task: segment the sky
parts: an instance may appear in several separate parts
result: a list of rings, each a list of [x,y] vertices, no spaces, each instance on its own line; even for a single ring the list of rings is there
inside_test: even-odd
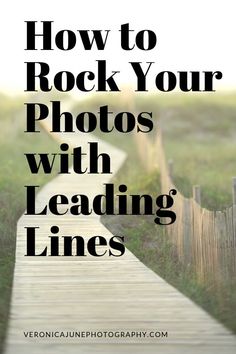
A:
[[[43,61],[48,63],[51,69],[50,74],[52,78],[59,71],[68,70],[76,74],[84,70],[96,70],[96,60],[107,60],[107,70],[116,70],[121,72],[119,80],[123,84],[134,84],[136,80],[130,69],[129,61],[154,62],[149,84],[153,89],[155,74],[161,71],[167,70],[175,72],[180,71],[222,71],[223,79],[217,82],[216,89],[236,88],[236,48],[235,44],[236,24],[235,18],[236,0],[200,0],[196,1],[184,0],[157,0],[133,1],[123,0],[117,1],[107,0],[87,1],[71,0],[64,1],[42,0],[38,1],[26,0],[19,1],[5,0],[0,20],[1,46],[0,90],[10,93],[23,93],[26,86],[26,61]],[[68,29],[73,31],[89,29],[111,30],[107,41],[107,45],[104,51],[84,51],[78,35],[76,46],[73,50],[64,52],[57,49],[53,51],[26,51],[26,25],[24,21],[53,21],[53,40],[58,31]],[[157,38],[156,47],[150,51],[143,51],[137,48],[131,51],[125,51],[120,48],[120,25],[129,23],[131,29],[137,32],[146,29],[154,31]]]

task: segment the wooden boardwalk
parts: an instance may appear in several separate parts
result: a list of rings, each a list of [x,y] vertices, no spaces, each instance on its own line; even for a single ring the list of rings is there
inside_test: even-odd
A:
[[[86,238],[96,235],[102,235],[109,239],[112,235],[101,223],[97,215],[75,217],[70,215],[60,217],[50,214],[46,216],[21,216],[17,226],[16,259],[9,327],[6,343],[5,354],[56,354],[60,353],[75,354],[99,353],[108,354],[136,353],[187,354],[236,353],[236,337],[201,309],[140,262],[128,249],[123,257],[117,258],[105,256],[101,258],[88,257],[25,257],[25,226],[40,226],[38,233],[39,245],[46,246],[51,225],[59,225],[61,235],[82,235]],[[42,189],[37,196],[37,207],[44,206],[51,195],[63,193],[69,196],[78,193],[87,194],[90,198],[102,192],[102,184],[108,182],[111,176],[103,175],[79,175],[72,173],[68,175],[60,175]],[[82,338],[39,338],[35,337],[25,338],[24,333],[28,331],[38,332],[43,335],[42,331],[70,333],[84,331],[110,332],[109,338],[89,336]],[[117,171],[125,159],[125,155],[119,150],[99,140],[100,152],[110,152],[113,173]],[[70,146],[87,146],[88,141],[99,141],[91,136],[72,134],[59,135],[56,138],[68,142]],[[134,337],[112,337],[111,333],[129,332],[138,332]],[[146,338],[140,337],[139,332],[147,332]],[[161,337],[161,332],[168,332],[168,337]],[[153,337],[148,332],[156,332],[158,337]]]

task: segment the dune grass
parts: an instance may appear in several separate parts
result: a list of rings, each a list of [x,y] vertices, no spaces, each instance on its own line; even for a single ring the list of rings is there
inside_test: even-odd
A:
[[[191,196],[192,192],[192,185],[197,184],[201,186],[202,192],[202,205],[211,210],[221,210],[232,205],[232,177],[236,177],[236,103],[231,105],[223,104],[219,105],[218,101],[211,103],[204,102],[186,105],[170,108],[167,115],[163,117],[162,126],[163,126],[165,147],[167,158],[173,159],[174,163],[174,182],[184,195]]]
[[[110,110],[116,112],[129,110],[136,113],[143,111],[153,112],[154,130],[148,137],[153,141],[160,128],[163,132],[164,144],[167,158],[174,161],[174,181],[180,191],[187,197],[192,196],[192,185],[201,185],[202,193],[202,205],[211,210],[222,210],[232,204],[232,177],[236,176],[236,98],[236,92],[230,92],[210,94],[191,94],[185,95],[181,94],[155,95],[134,95],[128,105],[126,97],[122,99],[112,95],[105,99],[103,95],[92,97],[81,105],[75,105],[74,112],[78,112],[82,110],[88,110],[89,106],[95,113],[100,105],[109,104]],[[107,141],[114,142],[119,146],[124,146],[131,153],[132,135],[121,134],[114,131],[108,134],[102,133],[97,130],[97,134]]]

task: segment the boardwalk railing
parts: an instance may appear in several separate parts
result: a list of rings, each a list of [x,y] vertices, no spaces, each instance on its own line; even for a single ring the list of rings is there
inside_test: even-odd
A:
[[[235,278],[236,272],[236,179],[233,177],[233,205],[222,211],[209,211],[201,206],[201,198],[199,186],[193,187],[193,198],[186,198],[178,191],[173,209],[176,212],[177,218],[175,223],[167,227],[167,232],[171,242],[175,247],[176,253],[179,260],[184,264],[193,266],[197,276],[198,280],[204,283],[218,285],[226,282],[229,284]],[[152,162],[153,166],[157,165],[160,172],[161,180],[161,189],[163,193],[167,193],[172,187],[178,190],[174,184],[172,178],[172,163],[168,164],[163,146],[161,133],[159,130],[155,146],[150,148],[150,140],[142,137],[142,151],[149,151],[149,155],[152,155]],[[147,170],[150,170],[150,158],[145,162]]]

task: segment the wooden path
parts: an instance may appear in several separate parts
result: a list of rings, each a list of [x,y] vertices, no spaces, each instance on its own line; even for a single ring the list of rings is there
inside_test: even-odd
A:
[[[59,217],[50,214],[46,216],[21,216],[17,226],[17,235],[16,258],[9,328],[6,344],[5,354],[88,354],[92,353],[115,354],[131,353],[144,354],[152,353],[171,354],[190,354],[195,353],[208,354],[219,353],[230,354],[236,351],[236,337],[201,309],[140,262],[128,249],[122,258],[105,257],[100,258],[88,257],[25,257],[25,226],[40,225],[38,245],[46,246],[51,225],[59,225],[62,235],[82,235],[86,238],[96,235],[103,235],[109,239],[112,235],[100,222],[99,217],[95,215],[78,217],[72,216]],[[42,189],[36,198],[38,207],[45,205],[52,194],[63,193],[69,196],[78,193],[88,194],[90,198],[102,192],[102,184],[109,181],[110,175],[79,175],[72,173],[68,175],[60,175]],[[98,338],[93,337],[83,338],[25,338],[23,333],[28,331],[39,332],[43,331],[54,332],[82,331],[117,332],[147,332],[146,338],[138,336],[124,338],[120,337]],[[99,140],[99,148],[101,152],[109,152],[112,163],[112,171],[118,171],[126,156],[119,150]],[[74,134],[64,134],[60,136],[55,134],[56,138],[68,142],[70,146],[88,146],[87,141],[98,141],[98,139],[90,136]],[[168,330],[168,337],[151,338],[150,331],[164,333]]]

